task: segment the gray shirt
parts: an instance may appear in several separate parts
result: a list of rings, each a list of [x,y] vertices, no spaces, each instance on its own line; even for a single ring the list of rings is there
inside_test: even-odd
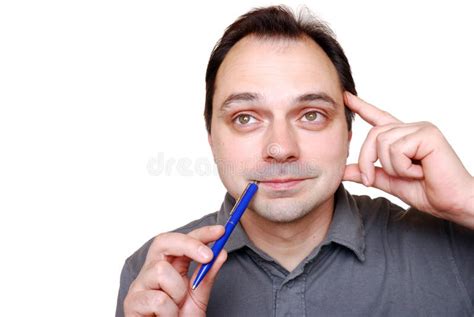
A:
[[[211,294],[207,312],[208,316],[432,316],[474,316],[474,231],[412,209],[406,211],[383,198],[373,199],[366,196],[352,196],[341,185],[335,194],[336,202],[333,219],[326,237],[293,271],[289,272],[251,242],[239,223],[225,247],[229,254],[217,277]],[[125,261],[121,276],[116,316],[123,316],[123,301],[131,284],[143,265],[151,240]],[[216,224],[224,225],[236,200],[227,193],[221,209],[174,231],[185,233],[202,226]],[[188,276],[192,275],[197,265],[192,261]]]

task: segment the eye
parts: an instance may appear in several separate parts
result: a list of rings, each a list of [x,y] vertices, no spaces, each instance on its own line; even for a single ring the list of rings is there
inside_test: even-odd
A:
[[[257,122],[256,121],[256,119],[252,116],[248,114],[240,114],[234,118],[233,121],[235,123],[238,125],[246,125]]]
[[[301,119],[304,122],[320,122],[325,119],[324,115],[317,111],[309,111],[304,114]]]

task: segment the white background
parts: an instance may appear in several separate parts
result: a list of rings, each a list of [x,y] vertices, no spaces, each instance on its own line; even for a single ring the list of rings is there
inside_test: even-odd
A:
[[[203,168],[213,165],[202,115],[204,102],[204,74],[210,52],[227,25],[250,8],[271,3],[262,1],[217,2],[109,1],[2,1],[0,8],[0,316],[110,316],[114,314],[120,271],[126,257],[157,233],[174,229],[219,208],[225,191],[215,171],[202,176]],[[310,1],[309,8],[333,27],[352,65],[353,73],[360,96],[405,121],[431,121],[440,127],[471,173],[474,169],[472,145],[472,87],[474,70],[472,36],[474,21],[467,1],[431,2],[398,1],[391,4],[362,1]],[[349,161],[354,162],[369,126],[357,118]],[[160,174],[157,164],[160,154],[166,162],[181,162]],[[346,185],[354,193],[381,194],[359,186]],[[286,2],[297,9],[301,2]]]

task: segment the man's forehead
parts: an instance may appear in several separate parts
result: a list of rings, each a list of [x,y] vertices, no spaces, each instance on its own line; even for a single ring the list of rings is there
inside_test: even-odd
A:
[[[325,62],[330,62],[329,58],[322,48],[312,39],[307,36],[303,36],[298,38],[272,37],[260,37],[253,35],[248,35],[237,42],[227,53],[221,65],[220,69],[224,66],[238,62],[242,63],[245,62],[249,63],[258,60],[266,60],[270,53],[274,58],[279,56],[288,58],[298,53],[300,55],[303,53],[310,54],[312,58],[317,58]]]
[[[229,52],[220,67],[216,79],[214,101],[219,101],[217,107],[225,106],[235,101],[259,101],[266,96],[285,93],[291,95],[292,99],[304,99],[303,95],[310,98],[334,102],[335,96],[341,92],[339,81],[335,67],[321,48],[310,39],[287,40],[273,39],[263,39],[252,36],[242,39]],[[314,98],[317,94],[319,98]]]

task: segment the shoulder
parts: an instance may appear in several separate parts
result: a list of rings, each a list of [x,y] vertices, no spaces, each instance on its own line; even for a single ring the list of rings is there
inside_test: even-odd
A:
[[[449,221],[438,218],[413,208],[406,210],[384,198],[373,199],[367,196],[352,196],[353,201],[356,205],[361,217],[365,233],[366,250],[367,258],[378,259],[384,256],[393,269],[399,265],[399,273],[408,268],[415,273],[419,279],[426,275],[425,281],[432,280],[434,275],[439,280],[443,278],[457,281],[459,295],[470,299],[474,306],[474,258],[474,231]],[[450,282],[445,281],[447,286]]]
[[[373,198],[366,196],[362,196],[352,195],[361,217],[366,231],[385,229],[388,232],[402,231],[403,232],[415,229],[426,232],[439,233],[441,229],[444,233],[448,224],[447,221],[433,216],[425,212],[420,211],[413,208],[405,209],[393,203],[389,200],[383,197]]]
[[[473,253],[474,249],[474,231],[446,220],[431,215],[425,212],[412,208],[406,210],[385,198],[371,198],[367,196],[360,196],[352,195],[363,223],[366,239],[378,240],[382,239],[393,247],[413,249],[418,251],[421,248],[433,254],[444,254],[453,252],[458,254],[457,258],[467,258],[464,254]],[[473,254],[470,258],[474,258]]]

